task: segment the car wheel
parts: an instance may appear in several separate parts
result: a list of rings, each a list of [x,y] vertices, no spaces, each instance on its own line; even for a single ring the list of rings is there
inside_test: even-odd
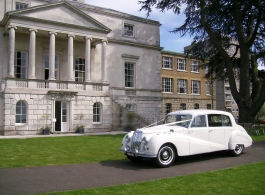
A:
[[[128,156],[127,154],[127,158],[133,162],[139,162],[143,160],[143,157],[138,157]]]
[[[239,156],[243,153],[244,147],[244,145],[237,144],[233,150],[230,150],[230,151],[233,157],[234,156]]]
[[[171,166],[174,163],[176,156],[175,148],[170,144],[166,144],[162,146],[159,150],[156,159],[155,157],[155,162],[157,166],[162,168]]]

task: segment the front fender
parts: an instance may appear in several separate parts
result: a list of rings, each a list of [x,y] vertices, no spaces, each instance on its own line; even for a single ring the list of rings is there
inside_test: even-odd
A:
[[[190,155],[189,154],[189,139],[186,135],[171,133],[168,133],[164,134],[159,134],[154,136],[149,140],[148,145],[149,151],[152,153],[157,154],[162,145],[166,144],[167,143],[172,144],[175,146],[177,154],[180,156]]]

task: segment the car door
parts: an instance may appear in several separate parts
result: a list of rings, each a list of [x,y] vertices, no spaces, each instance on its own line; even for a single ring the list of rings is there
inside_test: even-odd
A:
[[[192,122],[189,128],[189,133],[188,131],[189,136],[190,150],[190,155],[209,152],[211,151],[210,143],[209,140],[210,140],[208,128],[206,124],[206,115],[199,115],[194,117]]]
[[[223,119],[221,114],[208,114],[207,117],[208,121],[209,133],[210,143],[211,151],[216,151],[223,150],[227,148],[225,145],[225,128],[223,125]]]

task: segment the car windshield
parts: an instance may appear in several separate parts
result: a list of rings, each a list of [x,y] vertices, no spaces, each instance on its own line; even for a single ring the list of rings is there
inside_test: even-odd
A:
[[[174,125],[188,127],[190,122],[192,118],[192,115],[174,114],[170,114],[172,115],[167,115],[164,121],[164,124],[172,123],[176,122],[180,122],[181,123],[177,123]],[[184,122],[181,122],[182,121]]]

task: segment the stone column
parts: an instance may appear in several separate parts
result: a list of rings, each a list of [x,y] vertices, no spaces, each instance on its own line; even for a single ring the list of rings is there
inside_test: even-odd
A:
[[[92,38],[89,37],[85,37],[86,41],[85,59],[85,82],[91,82],[91,63],[90,65],[91,57],[91,42]]]
[[[37,30],[35,29],[29,29],[30,33],[30,38],[29,55],[29,63],[28,78],[31,79],[36,79],[35,74],[35,56],[36,40],[36,34]]]
[[[9,31],[9,39],[8,56],[8,77],[14,77],[14,64],[15,48],[15,29],[16,29],[18,28],[14,26],[10,26],[8,27]]]
[[[55,80],[55,35],[57,35],[57,33],[55,32],[49,32],[50,36],[50,40],[49,53],[49,80]]]
[[[102,65],[101,69],[102,73],[102,82],[107,82],[107,78],[106,63],[106,46],[107,40],[102,40],[102,59],[101,57]]]
[[[68,81],[74,81],[73,74],[73,40],[75,37],[74,35],[70,35],[69,33],[68,38]]]

